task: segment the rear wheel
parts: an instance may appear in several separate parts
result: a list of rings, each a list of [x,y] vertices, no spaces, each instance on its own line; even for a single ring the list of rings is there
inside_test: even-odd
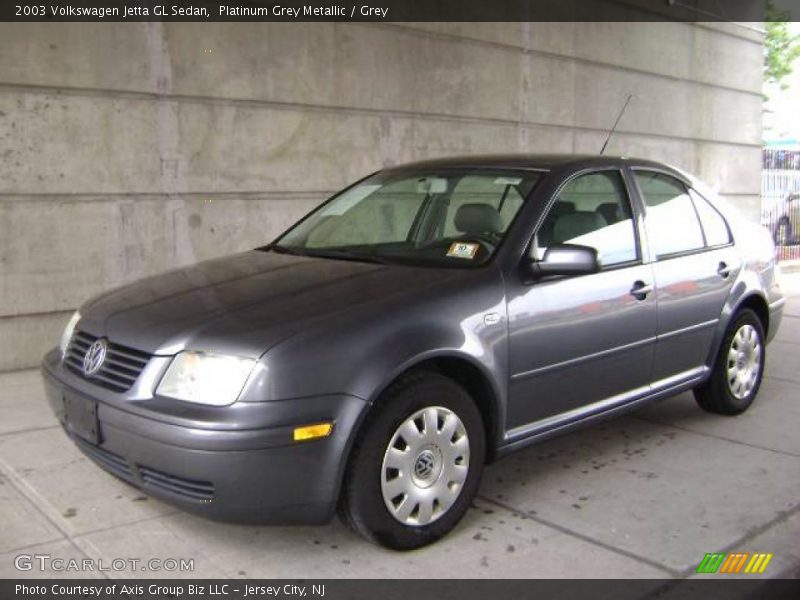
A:
[[[464,515],[479,485],[485,454],[485,436],[481,416],[472,399],[462,387],[450,379],[436,373],[421,372],[402,379],[383,394],[372,416],[362,428],[348,464],[339,511],[344,522],[369,540],[394,549],[408,550],[434,542],[451,530]]]
[[[735,317],[731,323],[722,344],[711,375],[708,381],[694,390],[695,397],[701,408],[710,412],[727,415],[735,415],[744,412],[752,403],[758,392],[763,374],[765,355],[764,333],[762,323],[756,314],[750,309],[742,309]]]

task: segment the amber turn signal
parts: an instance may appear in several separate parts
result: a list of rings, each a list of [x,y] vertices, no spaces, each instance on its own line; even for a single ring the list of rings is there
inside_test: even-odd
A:
[[[293,434],[294,441],[305,441],[329,436],[333,427],[333,423],[327,422],[325,423],[319,423],[295,428]]]

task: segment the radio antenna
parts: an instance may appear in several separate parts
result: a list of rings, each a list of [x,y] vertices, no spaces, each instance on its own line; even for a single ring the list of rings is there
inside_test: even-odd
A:
[[[612,136],[615,131],[618,124],[633,96],[632,94],[628,94],[626,100],[615,121],[604,143],[600,152],[602,156]]]

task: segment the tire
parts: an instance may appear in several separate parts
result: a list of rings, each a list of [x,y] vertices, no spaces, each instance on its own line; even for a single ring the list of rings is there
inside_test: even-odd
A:
[[[469,394],[456,382],[438,373],[421,371],[405,377],[391,386],[381,397],[359,432],[346,469],[339,509],[340,516],[345,523],[368,540],[395,550],[410,550],[435,542],[453,529],[467,511],[479,485],[485,460],[485,432],[480,412]]]
[[[776,246],[787,246],[791,244],[793,233],[790,221],[784,216],[778,223],[775,230],[774,239]]]
[[[763,375],[765,358],[765,337],[762,323],[756,314],[750,309],[742,309],[736,314],[729,327],[723,340],[710,377],[706,382],[694,390],[696,400],[700,407],[706,411],[724,415],[739,415],[749,408],[758,393]]]

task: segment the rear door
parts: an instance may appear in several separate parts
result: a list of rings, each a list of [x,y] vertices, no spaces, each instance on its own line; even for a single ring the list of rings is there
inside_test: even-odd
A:
[[[668,378],[688,378],[694,376],[706,361],[722,309],[741,265],[733,246],[730,231],[722,215],[701,195],[676,178],[660,171],[635,168],[634,178],[645,208],[645,221],[654,270],[658,305],[658,333],[653,370],[653,381],[657,383]]]

